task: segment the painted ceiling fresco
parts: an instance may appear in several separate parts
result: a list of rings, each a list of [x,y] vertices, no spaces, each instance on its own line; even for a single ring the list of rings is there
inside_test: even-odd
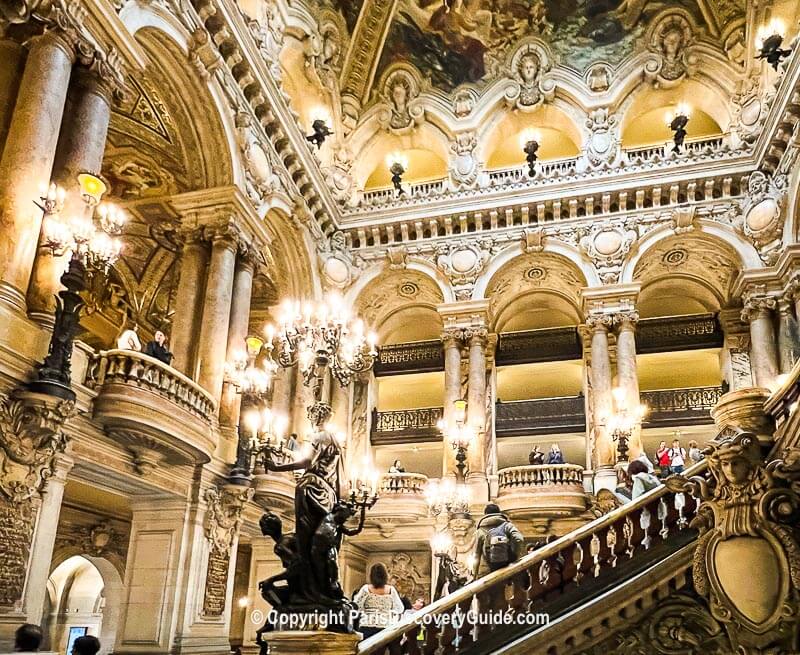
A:
[[[381,56],[375,78],[379,79],[388,66],[398,62],[407,62],[415,66],[433,86],[449,93],[463,83],[483,84],[502,75],[509,49],[522,37],[539,36],[548,42],[560,63],[583,73],[593,63],[601,60],[614,65],[632,52],[652,16],[667,5],[665,1],[641,0],[399,0]],[[362,5],[361,1],[333,0],[352,32]],[[682,7],[691,13],[699,25],[703,23],[703,13],[694,0],[667,3],[672,7]]]

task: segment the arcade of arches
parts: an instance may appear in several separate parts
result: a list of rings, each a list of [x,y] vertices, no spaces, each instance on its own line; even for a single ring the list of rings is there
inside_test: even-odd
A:
[[[617,507],[599,501],[623,479],[619,465],[643,454],[653,460],[661,442],[707,447],[734,415],[743,429],[762,424],[725,403],[773,407],[795,387],[800,355],[800,7],[795,0],[724,2],[506,0],[485,3],[409,0],[0,0],[0,652],[22,622],[42,625],[45,650],[64,654],[76,633],[97,635],[104,654],[257,653],[256,634],[268,609],[257,584],[282,569],[272,540],[262,535],[258,519],[268,510],[293,523],[294,476],[257,468],[237,478],[249,424],[235,370],[249,337],[279,323],[284,300],[318,303],[331,296],[377,335],[375,364],[340,384],[330,375],[322,387],[347,476],[364,467],[376,472],[378,499],[359,534],[345,539],[338,556],[342,587],[349,596],[365,583],[370,566],[381,561],[404,596],[431,600],[439,565],[430,538],[447,531],[455,563],[465,567],[475,544],[475,521],[495,501],[531,543],[566,535]],[[263,397],[284,431],[306,448],[312,426],[305,410],[315,399],[296,366],[277,368]],[[458,470],[450,434],[466,425],[472,433],[465,454],[469,512],[432,511],[425,489]],[[105,195],[127,217],[121,228],[101,216],[82,173],[97,175]],[[556,444],[565,464],[534,464],[530,452]],[[776,64],[756,56],[773,33],[783,38]],[[65,273],[73,251],[85,253],[78,287]],[[598,636],[569,652],[613,652]],[[98,238],[80,240],[94,219]],[[118,253],[100,230],[115,231]],[[160,356],[159,331],[172,358]],[[265,348],[246,365],[262,366]],[[51,181],[64,191],[46,198]],[[70,352],[64,330],[76,335]]]

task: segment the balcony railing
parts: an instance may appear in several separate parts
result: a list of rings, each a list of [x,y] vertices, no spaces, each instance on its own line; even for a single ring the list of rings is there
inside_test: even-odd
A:
[[[196,383],[172,367],[139,352],[126,350],[101,351],[94,359],[87,373],[86,386],[98,390],[93,407],[94,416],[112,436],[127,442],[127,446],[141,455],[143,448],[159,453],[172,453],[182,460],[208,461],[216,446],[212,424],[217,405],[212,396]]]
[[[380,375],[404,373],[413,373],[443,370],[444,364],[442,344],[441,340],[432,340],[389,345],[380,347],[378,357],[374,369],[376,375]]]
[[[428,407],[414,409],[385,411],[379,412],[373,409],[373,418],[371,434],[372,443],[376,445],[410,442],[429,442],[442,440],[441,434],[436,424],[443,418],[443,407]]]
[[[497,402],[496,408],[495,430],[498,437],[522,436],[542,434],[556,434],[572,432],[583,432],[585,428],[585,397],[575,396],[504,402]]]
[[[637,352],[645,353],[721,347],[723,342],[723,335],[719,324],[714,314],[699,314],[664,318],[643,319],[637,324],[636,333]]]
[[[525,518],[544,515],[561,516],[579,514],[585,511],[588,505],[588,497],[583,485],[583,467],[572,464],[561,464],[557,465],[528,465],[501,469],[498,473],[498,494],[497,501],[503,511],[515,518]]]
[[[647,391],[640,393],[641,401],[648,406],[649,410],[644,422],[644,427],[699,424],[713,423],[710,412],[717,403],[722,395],[722,387],[701,387]]]
[[[582,358],[582,348],[577,329],[573,327],[514,332],[501,334],[499,338],[496,356],[497,364],[513,364],[578,359]]]
[[[379,496],[413,495],[423,497],[428,480],[427,476],[417,473],[391,473],[385,475],[381,481]]]

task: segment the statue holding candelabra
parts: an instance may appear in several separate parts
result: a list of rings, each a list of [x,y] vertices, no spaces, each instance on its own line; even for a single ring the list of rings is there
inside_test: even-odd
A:
[[[331,375],[343,386],[349,384],[353,375],[370,369],[376,355],[374,337],[366,334],[362,322],[350,320],[338,296],[316,307],[291,302],[284,306],[278,330],[267,328],[267,340],[260,345],[257,353],[250,349],[250,362],[262,361],[260,368],[269,371],[297,365],[305,384],[313,389],[313,404],[306,410],[313,430],[294,457],[286,458],[281,430],[275,427],[275,418],[266,407],[254,421],[243,415],[243,423],[250,423],[250,439],[241,438],[237,475],[256,466],[272,472],[298,471],[294,499],[295,533],[284,535],[279,517],[266,513],[261,520],[262,533],[276,540],[275,551],[285,568],[283,572],[259,583],[262,595],[277,610],[278,622],[264,626],[258,635],[264,653],[266,646],[261,635],[293,623],[287,618],[298,613],[310,617],[324,614],[325,625],[314,625],[304,621],[304,629],[323,628],[338,632],[353,632],[354,606],[345,596],[339,581],[338,553],[344,536],[354,536],[363,529],[367,511],[377,502],[377,474],[372,471],[354,472],[346,479],[343,469],[342,448],[337,437],[328,425],[332,412],[330,404],[324,396],[325,382]],[[350,528],[345,523],[357,516],[357,524]]]

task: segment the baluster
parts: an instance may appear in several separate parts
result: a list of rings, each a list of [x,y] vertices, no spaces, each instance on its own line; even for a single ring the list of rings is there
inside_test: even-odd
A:
[[[677,524],[678,531],[686,528],[688,521],[683,512],[686,504],[686,498],[684,493],[676,493],[674,499],[674,505],[678,513]]]
[[[576,569],[574,579],[576,585],[579,585],[584,576],[581,567],[583,563],[584,555],[584,550],[580,543],[576,543],[572,553],[572,559]]]
[[[630,516],[627,515],[623,524],[623,536],[626,543],[626,547],[625,551],[628,557],[632,558],[635,550],[635,546],[633,542],[634,528],[633,522]]]
[[[643,532],[642,545],[646,551],[648,550],[651,544],[651,538],[649,533],[649,529],[651,524],[651,514],[648,508],[646,507],[641,510],[639,521],[640,526]]]
[[[538,573],[538,579],[539,583],[543,588],[547,588],[550,578],[550,566],[548,560],[545,559],[540,562]]]
[[[659,531],[662,540],[666,540],[669,534],[669,527],[667,521],[669,512],[667,504],[663,495],[660,499],[658,509],[658,519],[661,523],[662,527]]]
[[[615,568],[618,560],[616,552],[617,538],[617,534],[615,526],[610,526],[606,535],[606,545],[609,550],[609,555],[608,562],[611,568]]]
[[[594,577],[598,577],[600,572],[600,560],[601,542],[596,532],[592,536],[590,544],[590,555],[591,555],[593,564],[592,569]]]

